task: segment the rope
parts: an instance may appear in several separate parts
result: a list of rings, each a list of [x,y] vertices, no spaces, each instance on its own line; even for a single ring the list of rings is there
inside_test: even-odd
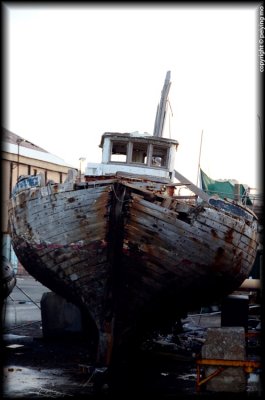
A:
[[[115,197],[117,200],[118,201],[122,203],[128,202],[131,200],[129,199],[125,200],[121,200],[118,196],[115,190],[114,185],[112,185],[113,192],[115,196]],[[125,191],[126,190],[124,187],[124,190],[122,194],[122,197],[124,197]]]
[[[40,309],[42,308],[28,295],[28,294],[16,284],[16,288],[20,290],[26,297]],[[13,300],[12,297],[11,299]]]
[[[18,325],[14,325],[10,327],[6,328],[3,329],[4,333],[7,332],[8,332],[18,329],[16,328],[21,328],[32,325],[41,323],[41,320],[37,320],[39,321],[34,321],[25,323]]]

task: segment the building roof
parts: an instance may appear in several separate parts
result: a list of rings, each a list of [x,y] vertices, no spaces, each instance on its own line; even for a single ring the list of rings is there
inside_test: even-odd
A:
[[[19,146],[19,152],[20,156],[23,156],[43,161],[71,168],[75,168],[73,166],[67,163],[62,159],[50,153],[44,149],[20,136],[2,127],[2,147],[3,151],[13,154],[18,154],[18,144]]]
[[[29,148],[47,153],[48,153],[46,150],[30,142],[24,138],[4,128],[2,128],[2,138],[3,142],[4,142],[17,145],[18,141],[22,141],[20,143],[20,148],[23,147]]]

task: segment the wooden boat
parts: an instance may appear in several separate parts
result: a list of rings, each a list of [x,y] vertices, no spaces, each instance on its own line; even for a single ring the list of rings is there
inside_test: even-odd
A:
[[[71,170],[65,184],[45,183],[42,174],[29,177],[21,177],[14,190],[9,209],[9,221],[13,247],[20,261],[30,274],[47,287],[80,307],[97,332],[98,339],[97,362],[108,366],[115,351],[131,342],[148,330],[171,324],[186,311],[203,303],[213,301],[237,289],[248,275],[255,260],[258,241],[256,216],[251,210],[239,203],[209,196],[174,169],[174,159],[178,144],[176,140],[162,137],[163,126],[158,121],[165,116],[163,105],[158,110],[154,135],[134,133],[104,133],[101,140],[102,154],[102,163],[97,165],[88,164],[83,183]],[[161,102],[165,102],[164,94],[169,92],[163,88]]]

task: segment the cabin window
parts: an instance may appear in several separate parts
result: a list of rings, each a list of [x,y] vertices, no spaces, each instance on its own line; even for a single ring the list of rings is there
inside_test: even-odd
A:
[[[127,160],[127,143],[115,141],[112,142],[112,147],[111,151],[110,160],[112,162],[121,162],[125,163]]]
[[[168,149],[164,147],[157,146],[153,146],[153,149],[151,163],[152,166],[162,167],[166,167],[167,165],[167,159]]]
[[[131,140],[127,141],[123,140],[111,140],[110,143],[109,162],[119,163],[138,164],[148,166],[150,167],[167,168],[168,160],[169,148],[166,146],[135,140]]]
[[[148,145],[145,143],[141,143],[135,142],[134,144],[133,142],[132,155],[132,162],[134,163],[147,164],[147,155]]]

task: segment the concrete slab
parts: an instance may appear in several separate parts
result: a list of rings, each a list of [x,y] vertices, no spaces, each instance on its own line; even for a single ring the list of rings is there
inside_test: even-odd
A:
[[[236,360],[245,360],[246,356],[246,346],[245,331],[243,327],[223,327],[219,328],[209,328],[207,332],[205,344],[202,347],[201,354],[203,359],[213,359]],[[246,375],[243,369],[238,367],[227,367],[226,369],[209,381],[206,385],[206,389],[215,392],[244,392],[246,389]],[[206,376],[208,376],[218,369],[216,367],[205,367]]]
[[[48,293],[43,293],[40,304],[41,304],[42,328],[44,338],[45,337],[52,337],[75,333],[82,333],[82,319],[80,311],[76,306],[69,302],[65,299],[55,293],[51,292],[46,292]]]

